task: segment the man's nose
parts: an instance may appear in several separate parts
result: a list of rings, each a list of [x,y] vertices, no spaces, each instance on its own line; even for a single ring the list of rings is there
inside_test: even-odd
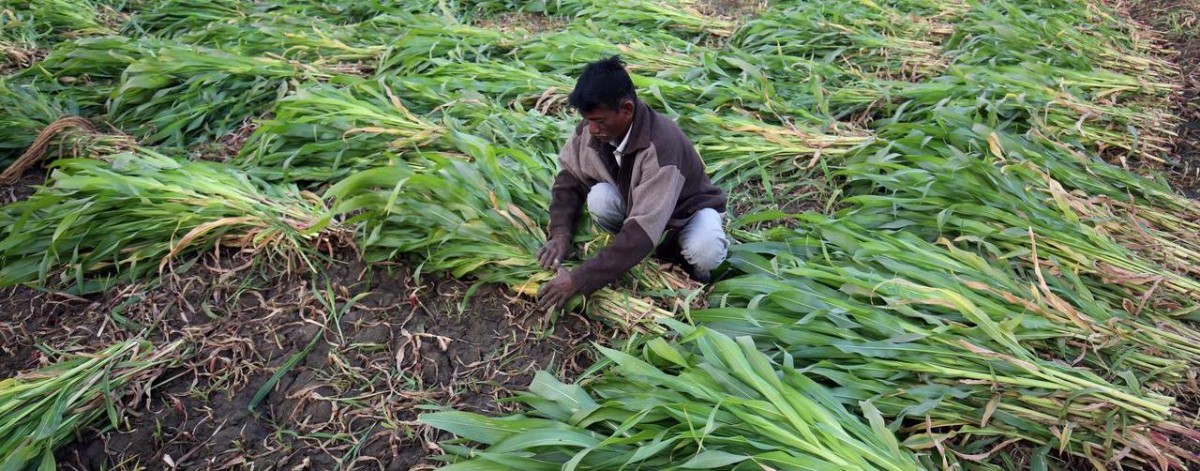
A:
[[[595,123],[589,123],[588,126],[588,130],[590,134],[595,135],[599,134],[601,133],[601,129],[599,125]]]

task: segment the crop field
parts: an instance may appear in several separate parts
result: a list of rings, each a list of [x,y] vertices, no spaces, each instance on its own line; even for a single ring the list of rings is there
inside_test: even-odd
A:
[[[506,470],[969,470],[1200,469],[1200,203],[1190,198],[1200,186],[1200,4],[1193,0],[828,0],[819,1],[479,0],[4,0],[0,10],[0,469]],[[712,285],[694,283],[681,267],[649,259],[608,287],[555,313],[536,309],[536,292],[553,274],[537,266],[558,153],[580,118],[565,100],[584,64],[618,54],[626,61],[641,100],[679,123],[730,200],[726,229],[734,242]],[[594,254],[613,238],[586,222],[575,239],[580,258]]]

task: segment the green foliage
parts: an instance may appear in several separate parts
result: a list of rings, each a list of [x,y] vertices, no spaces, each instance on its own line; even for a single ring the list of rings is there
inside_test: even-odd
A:
[[[583,303],[588,313],[647,332],[675,309],[697,327],[666,321],[678,338],[645,340],[634,354],[602,350],[611,365],[590,381],[568,386],[541,374],[521,401],[527,414],[501,419],[447,411],[423,419],[464,439],[444,444],[452,469],[546,468],[770,469],[1050,468],[1071,456],[1100,468],[1178,468],[1196,458],[1171,438],[1196,439],[1196,422],[1181,416],[1176,397],[1194,397],[1200,340],[1200,206],[1155,180],[1127,171],[1164,158],[1174,117],[1167,109],[1173,71],[1129,23],[1093,0],[764,2],[747,15],[719,14],[709,2],[481,1],[376,2],[299,0],[256,2],[169,0],[113,5],[79,1],[55,11],[60,2],[24,2],[0,15],[1,50],[50,46],[46,58],[0,82],[0,160],[20,154],[53,119],[73,113],[116,125],[141,141],[133,151],[86,140],[75,158],[56,162],[44,189],[0,210],[0,283],[89,292],[114,281],[149,278],[196,249],[232,244],[278,255],[302,254],[316,239],[346,226],[370,262],[402,258],[424,271],[501,284],[529,297],[550,275],[535,264],[558,151],[579,120],[565,102],[581,64],[619,52],[629,65],[640,98],[678,121],[740,213],[728,215],[737,239],[722,282],[703,293],[650,263]],[[167,159],[198,146],[220,146],[228,163]],[[576,238],[586,258],[609,240],[585,227]],[[708,309],[676,309],[705,296]],[[326,202],[298,188],[325,191]]]
[[[179,343],[174,343],[156,350],[147,340],[131,339],[90,354],[68,354],[60,361],[17,377],[0,379],[0,468],[7,470],[37,469],[46,471],[56,469],[55,449],[73,440],[78,432],[105,416],[114,428],[119,421],[114,404],[124,394],[123,389],[128,383],[145,380],[145,374],[170,363]]]
[[[444,469],[498,469],[516,467],[532,469],[619,469],[627,466],[660,469],[845,469],[918,470],[913,454],[901,449],[892,431],[885,429],[878,412],[868,405],[867,421],[853,415],[837,402],[834,393],[793,369],[786,369],[759,351],[749,337],[732,338],[703,328],[695,329],[678,324],[682,339],[674,344],[655,338],[640,349],[641,357],[601,347],[601,352],[616,365],[585,388],[561,383],[545,372],[539,372],[526,394],[515,399],[533,409],[534,417],[519,415],[496,419],[460,412],[443,412],[421,415],[421,422],[487,446],[478,450],[446,444],[452,464]]]
[[[104,289],[114,282],[135,280],[160,271],[171,264],[190,262],[191,258],[183,256],[216,245],[261,250],[265,256],[294,257],[327,224],[323,205],[311,195],[306,196],[293,188],[269,185],[220,164],[174,160],[143,147],[97,159],[66,159],[55,162],[48,183],[27,199],[5,206],[0,214],[0,287],[31,283],[77,293],[89,293]]]

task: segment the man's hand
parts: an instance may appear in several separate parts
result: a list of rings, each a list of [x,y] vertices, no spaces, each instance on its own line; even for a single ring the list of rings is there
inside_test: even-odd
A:
[[[557,274],[554,278],[543,286],[538,293],[539,297],[538,304],[541,309],[545,310],[556,309],[560,307],[576,293],[576,287],[567,270],[559,265]]]
[[[560,267],[561,261],[566,257],[570,247],[570,237],[558,236],[560,237],[553,237],[537,252],[537,259],[542,268],[548,270],[555,268]]]

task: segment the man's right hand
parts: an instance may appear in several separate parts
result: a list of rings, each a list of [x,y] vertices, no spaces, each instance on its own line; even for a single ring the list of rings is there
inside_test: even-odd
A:
[[[561,236],[552,238],[548,241],[543,246],[537,253],[537,260],[541,267],[547,270],[553,269],[559,267],[563,259],[567,256],[570,246],[570,238]]]

